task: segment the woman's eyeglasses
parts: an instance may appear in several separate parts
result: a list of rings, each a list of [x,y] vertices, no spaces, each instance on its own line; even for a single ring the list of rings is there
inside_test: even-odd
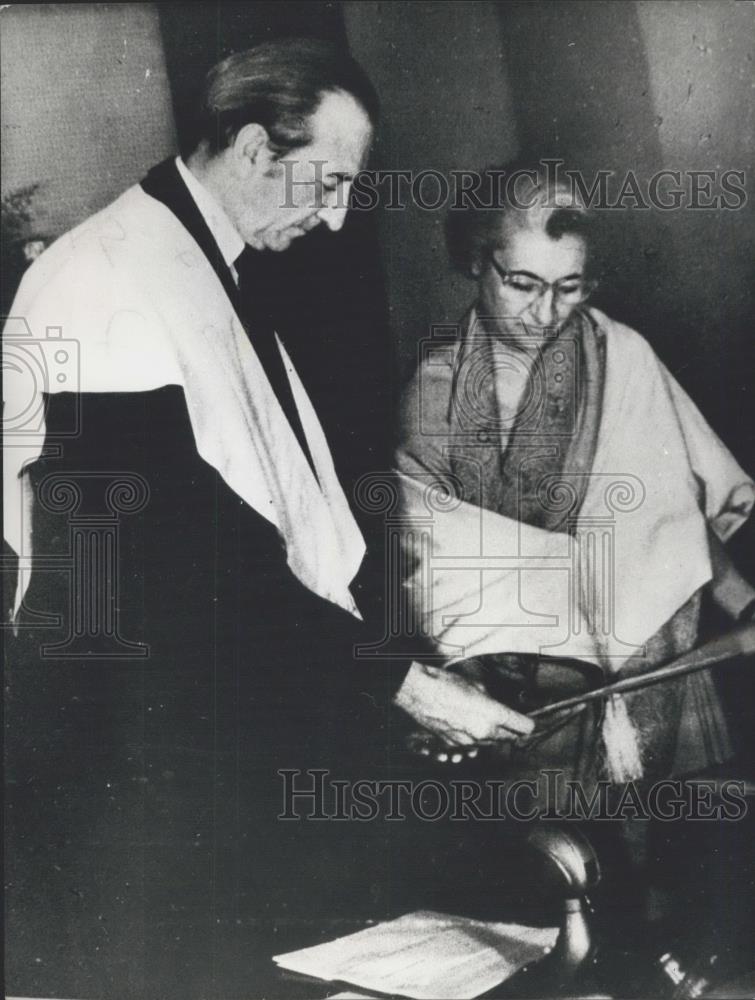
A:
[[[491,262],[503,285],[521,301],[523,307],[532,305],[550,290],[552,290],[554,305],[575,306],[586,300],[596,287],[597,282],[587,279],[580,275],[568,276],[551,283],[529,272],[523,271],[509,271],[501,267],[492,256]]]

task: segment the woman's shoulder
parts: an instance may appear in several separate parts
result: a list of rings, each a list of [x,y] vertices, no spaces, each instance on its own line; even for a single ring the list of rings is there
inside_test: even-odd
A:
[[[469,312],[457,324],[435,329],[430,337],[418,342],[415,366],[401,394],[401,420],[406,438],[409,428],[431,427],[436,430],[447,424],[450,404],[454,389],[455,375],[458,366],[460,353],[470,321]]]
[[[594,307],[589,307],[588,313],[596,325],[599,334],[611,343],[611,347],[631,355],[656,358],[655,352],[644,336],[629,326],[611,318],[605,313]]]
[[[439,326],[434,328],[430,337],[424,339],[418,343],[417,368],[453,369],[457,361],[460,351],[473,324],[474,318],[474,309],[469,309],[456,323]]]
[[[421,389],[432,390],[433,395],[450,393],[455,370],[458,364],[459,354],[470,323],[470,313],[468,313],[456,324],[435,328],[431,336],[419,341],[416,348],[415,362],[405,390],[405,395],[412,395]]]

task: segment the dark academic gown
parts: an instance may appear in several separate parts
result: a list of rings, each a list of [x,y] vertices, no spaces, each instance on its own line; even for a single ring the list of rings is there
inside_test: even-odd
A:
[[[290,571],[279,531],[230,489],[218,471],[198,456],[182,387],[171,385],[140,393],[58,393],[47,398],[48,442],[76,422],[82,432],[66,440],[62,455],[41,456],[31,471],[35,489],[34,552],[47,559],[34,570],[17,639],[10,639],[7,687],[9,983],[15,993],[88,997],[225,997],[257,995],[271,973],[270,954],[310,942],[324,915],[380,913],[379,894],[391,892],[385,829],[345,823],[282,822],[283,782],[278,769],[324,768],[341,777],[382,774],[392,753],[387,708],[407,666],[399,662],[366,665],[354,659],[354,645],[379,637],[382,611],[366,597],[383,587],[356,583],[365,623],[307,589]],[[70,598],[70,513],[55,513],[38,490],[50,475],[62,472],[83,484],[86,515],[103,511],[102,475],[135,474],[148,484],[148,502],[118,519],[116,638],[101,655],[60,658],[77,613]],[[145,191],[166,203],[201,246],[231,297],[238,294],[221,256],[172,162],[155,169],[144,182]],[[50,612],[60,612],[59,626],[49,625]]]

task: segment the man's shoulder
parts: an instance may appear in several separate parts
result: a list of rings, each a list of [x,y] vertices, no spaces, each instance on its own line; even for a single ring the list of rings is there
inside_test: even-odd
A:
[[[186,234],[166,207],[146,194],[140,184],[134,184],[111,202],[57,238],[32,264],[25,273],[19,294],[28,302],[47,290],[51,292],[79,288],[85,283],[92,293],[98,288],[104,291],[114,282],[120,285],[132,274],[135,279],[149,272],[156,261],[180,252],[181,247],[177,245]]]
[[[33,263],[26,273],[30,275],[43,272],[52,273],[69,264],[87,261],[94,267],[100,261],[105,265],[108,260],[108,252],[124,242],[128,228],[128,219],[138,199],[137,190],[139,186],[135,185],[124,192],[113,201],[96,212],[88,216],[72,228],[58,236]]]

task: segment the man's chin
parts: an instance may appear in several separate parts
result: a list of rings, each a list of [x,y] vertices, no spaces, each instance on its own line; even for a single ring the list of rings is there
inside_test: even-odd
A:
[[[298,238],[305,235],[305,230],[297,228],[292,228],[276,233],[267,233],[263,234],[259,237],[260,247],[275,252],[279,252],[287,250],[293,241]]]

